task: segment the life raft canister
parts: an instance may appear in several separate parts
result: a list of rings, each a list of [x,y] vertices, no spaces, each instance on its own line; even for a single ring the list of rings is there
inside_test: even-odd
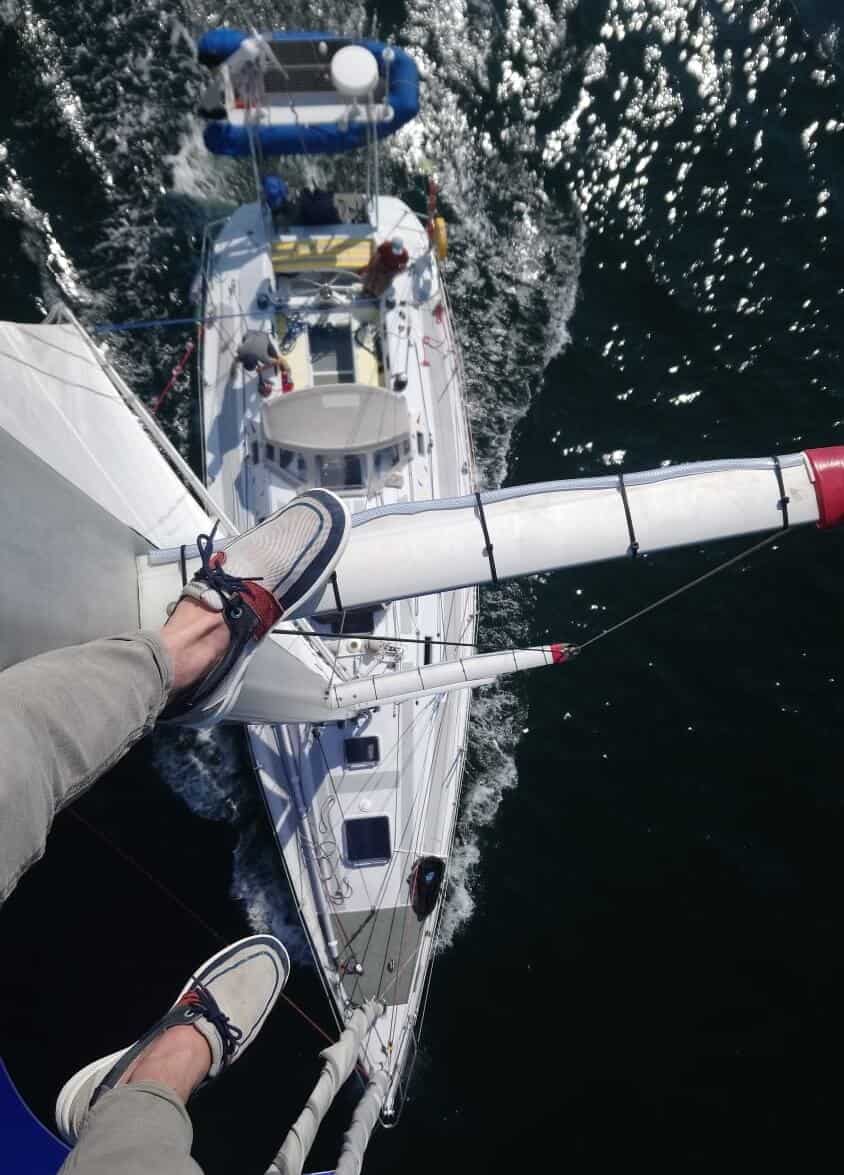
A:
[[[436,906],[445,872],[445,863],[441,858],[430,856],[419,858],[413,866],[409,878],[411,906],[417,916],[421,920],[429,916]]]

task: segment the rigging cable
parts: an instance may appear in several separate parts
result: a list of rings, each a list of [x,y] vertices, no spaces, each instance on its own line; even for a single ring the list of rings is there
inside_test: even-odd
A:
[[[100,829],[85,817],[74,807],[68,807],[68,812],[80,823],[112,849],[115,853],[147,879],[212,937],[222,944],[226,944],[229,940],[215,929],[163,882],[148,870]],[[291,1007],[331,1045],[336,1041],[294,1001],[283,990],[279,995]]]
[[[578,654],[598,641],[624,627],[718,574],[781,538],[785,528],[777,531],[684,585],[661,597],[655,601],[582,643],[573,646]]]
[[[340,641],[350,639],[357,639],[369,641],[378,641],[386,643],[399,643],[476,649],[476,642],[465,642],[436,640],[427,637],[421,638],[414,638],[394,636],[379,636],[369,633],[340,632],[336,633],[321,633],[302,631],[297,629],[273,628],[271,633],[285,635],[298,635],[311,639]]]

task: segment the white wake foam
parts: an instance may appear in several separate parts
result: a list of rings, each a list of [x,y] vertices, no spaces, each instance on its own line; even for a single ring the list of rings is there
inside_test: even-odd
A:
[[[21,227],[21,238],[23,250],[38,272],[41,280],[43,305],[44,311],[59,298],[66,298],[82,304],[91,301],[90,297],[71,259],[63,249],[54,231],[49,215],[37,207],[32,193],[11,164],[7,145],[0,145],[0,205]]]

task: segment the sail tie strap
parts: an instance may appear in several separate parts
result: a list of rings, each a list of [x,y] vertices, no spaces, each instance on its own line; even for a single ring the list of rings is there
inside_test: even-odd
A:
[[[485,547],[483,553],[487,558],[489,563],[492,583],[494,587],[499,587],[499,581],[494,557],[494,546],[491,539],[488,528],[480,492],[475,489],[475,497],[479,514],[479,518],[485,543]]]
[[[624,480],[623,473],[618,473],[619,490],[621,495],[629,537],[628,553],[631,558],[635,558],[639,552],[639,544],[636,538],[630,509],[626,487]]]
[[[780,497],[776,507],[782,512],[782,529],[785,530],[789,528],[788,506],[790,499],[785,490],[783,475],[779,458],[775,455],[772,459],[779,489]]]

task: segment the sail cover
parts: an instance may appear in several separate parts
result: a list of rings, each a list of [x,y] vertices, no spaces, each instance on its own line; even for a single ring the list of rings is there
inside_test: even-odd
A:
[[[112,514],[158,548],[183,543],[208,527],[208,516],[146,433],[157,430],[154,425],[145,427],[124,401],[98,361],[93,344],[77,326],[69,322],[26,325],[0,323],[0,427]]]
[[[844,521],[844,446],[770,458],[700,462],[635,473],[513,487],[460,498],[398,503],[355,514],[351,539],[332,584],[312,611],[318,613],[336,611],[338,595],[344,609],[356,607],[608,559],[765,530],[820,521],[826,526]],[[829,501],[827,523],[819,516],[824,493]]]

